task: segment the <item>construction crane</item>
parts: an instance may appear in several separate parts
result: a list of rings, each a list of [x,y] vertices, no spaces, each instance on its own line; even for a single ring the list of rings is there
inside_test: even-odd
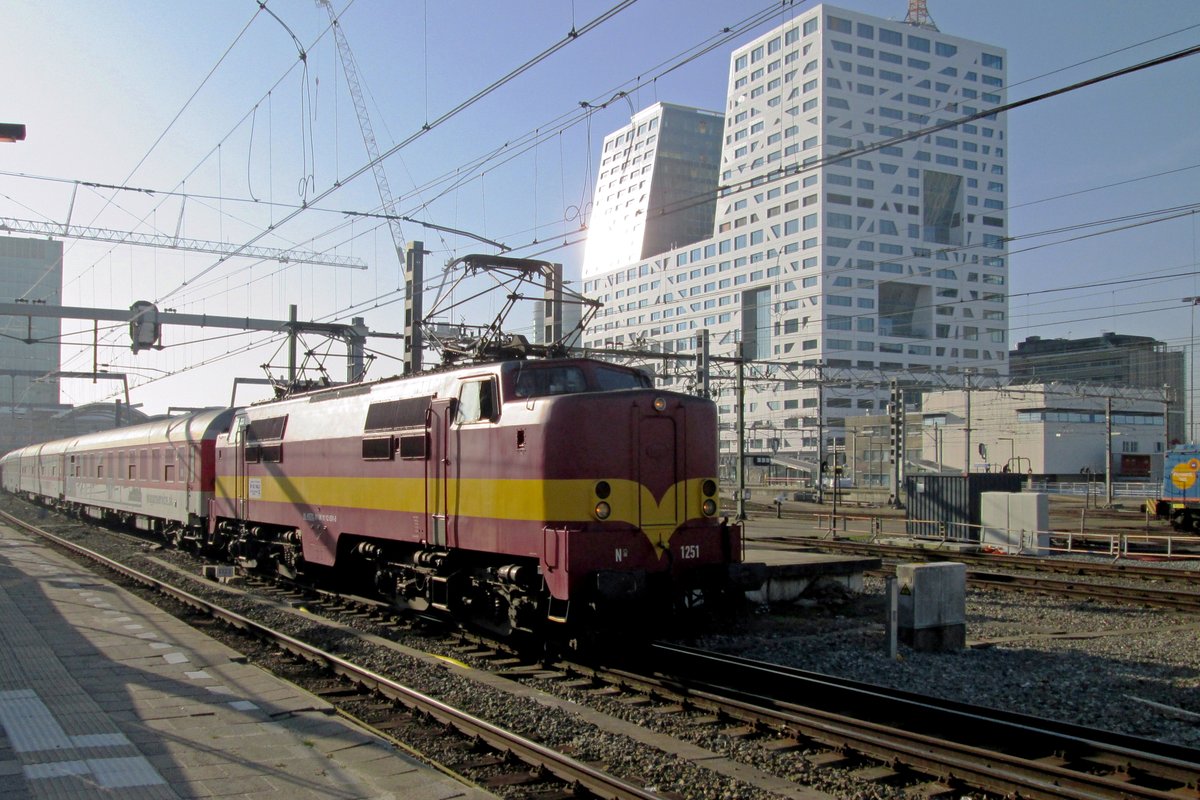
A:
[[[388,226],[400,265],[405,264],[405,253],[404,240],[394,202],[382,163],[350,46],[342,30],[336,13],[330,0],[316,0],[317,4],[327,11],[349,91],[357,114],[358,121]]]

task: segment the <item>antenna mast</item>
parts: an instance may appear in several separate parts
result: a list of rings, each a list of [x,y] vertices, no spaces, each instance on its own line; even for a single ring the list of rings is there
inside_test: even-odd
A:
[[[907,16],[904,21],[907,24],[917,27],[924,28],[930,30],[939,31],[928,11],[926,0],[909,0]]]

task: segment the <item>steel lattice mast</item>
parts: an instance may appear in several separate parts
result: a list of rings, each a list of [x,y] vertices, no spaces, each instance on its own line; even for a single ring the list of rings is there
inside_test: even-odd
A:
[[[909,0],[908,7],[908,11],[905,19],[905,23],[930,30],[937,31],[938,29],[928,11],[926,0]]]

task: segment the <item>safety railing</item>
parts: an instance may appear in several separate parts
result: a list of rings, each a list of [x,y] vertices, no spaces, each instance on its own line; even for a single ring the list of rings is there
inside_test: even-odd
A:
[[[924,547],[972,546],[1007,553],[1061,553],[1103,555],[1115,558],[1153,555],[1172,560],[1200,560],[1200,536],[1172,532],[1159,534],[1124,531],[1092,532],[1053,530],[1007,529],[1004,536],[984,536],[985,526],[967,523],[847,514],[814,513],[800,518],[801,527],[820,539],[848,539],[870,542],[903,540]],[[1000,531],[994,526],[986,526],[989,530]]]

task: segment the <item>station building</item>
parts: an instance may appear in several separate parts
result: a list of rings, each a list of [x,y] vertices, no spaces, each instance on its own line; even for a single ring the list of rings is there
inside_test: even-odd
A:
[[[637,233],[637,211],[650,220],[674,214],[652,195],[667,130],[653,143],[640,115],[605,140],[594,203],[600,238],[617,260],[587,259],[583,293],[605,304],[583,336],[583,346],[598,348],[642,347],[665,354],[695,354],[701,330],[710,331],[712,355],[748,357],[756,362],[743,404],[748,429],[746,457],[812,465],[831,444],[843,443],[846,418],[883,410],[890,377],[907,372],[956,372],[968,366],[981,375],[1006,375],[1008,350],[1007,149],[1006,117],[985,112],[1006,102],[1006,52],[996,46],[952,36],[934,29],[819,4],[732,52],[722,125],[699,113],[679,120],[696,138],[722,131],[708,235],[652,254],[664,240]],[[735,400],[728,380],[713,384],[722,418],[722,457],[726,466],[736,453]],[[608,198],[641,155],[637,196]],[[690,389],[692,379],[683,368],[659,375],[667,386]],[[633,216],[616,222],[600,214],[623,199]],[[841,370],[847,378],[834,384],[810,379],[814,370]],[[985,116],[912,138],[915,132],[982,112]]]
[[[1010,375],[1015,382],[1060,381],[1093,385],[1130,387],[1165,393],[1167,405],[1166,441],[1173,445],[1193,440],[1186,431],[1187,390],[1184,352],[1182,348],[1173,348],[1151,337],[1106,332],[1099,336],[1074,339],[1029,337],[1016,345],[1009,358]]]
[[[939,390],[922,393],[918,409],[910,407],[905,416],[902,474],[937,473],[961,474],[968,463],[972,473],[1009,472],[1057,481],[1104,481],[1110,463],[1113,481],[1158,481],[1162,479],[1167,403],[1161,392],[1126,387],[1047,382]],[[892,421],[888,415],[870,415],[847,420],[846,450],[839,462],[848,466],[855,488],[892,490],[894,474]]]

